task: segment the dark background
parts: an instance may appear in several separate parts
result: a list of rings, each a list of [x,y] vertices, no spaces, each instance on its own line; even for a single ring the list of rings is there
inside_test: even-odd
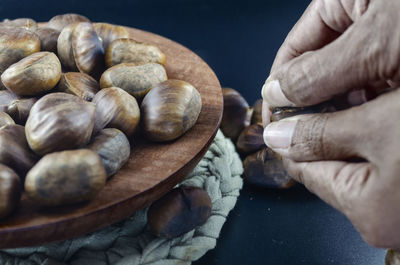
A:
[[[260,90],[267,76],[275,55],[286,35],[310,2],[303,0],[253,0],[245,1],[164,0],[120,1],[116,0],[100,1],[70,1],[64,0],[36,1],[18,0],[20,1],[0,0],[0,18],[30,17],[38,21],[46,21],[56,14],[71,12],[83,14],[93,21],[102,21],[139,28],[159,34],[181,43],[201,56],[214,70],[223,86],[230,86],[240,91],[251,104],[260,97]],[[232,264],[311,265],[317,264],[358,265],[370,265],[384,264],[385,251],[372,248],[366,244],[345,217],[299,186],[287,191],[268,190],[245,186],[235,208],[231,213],[222,230],[216,249],[209,252],[194,265]]]

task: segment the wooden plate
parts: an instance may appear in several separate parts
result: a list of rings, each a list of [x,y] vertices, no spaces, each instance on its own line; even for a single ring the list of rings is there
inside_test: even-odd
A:
[[[222,114],[223,104],[221,89],[218,79],[210,68],[200,57],[181,45],[163,37],[147,32],[136,29],[129,28],[131,37],[139,41],[155,44],[167,55],[166,69],[169,78],[184,80],[194,85],[200,92],[203,104],[201,113],[195,126],[179,139],[167,144],[159,144],[141,141],[135,142],[129,162],[110,180],[98,196],[91,202],[79,205],[50,209],[40,209],[23,197],[20,206],[12,216],[0,222],[0,248],[11,248],[36,245],[54,241],[63,240],[88,233],[125,219],[136,211],[147,206],[171,189],[187,175],[198,163],[211,143],[218,129]]]

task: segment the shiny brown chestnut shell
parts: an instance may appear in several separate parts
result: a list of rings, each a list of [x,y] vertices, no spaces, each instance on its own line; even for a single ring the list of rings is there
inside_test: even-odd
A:
[[[57,41],[60,34],[60,31],[51,28],[41,27],[43,28],[39,28],[34,31],[37,36],[39,37],[41,44],[41,51],[47,51],[55,53],[57,53]]]
[[[67,14],[57,15],[50,19],[48,23],[47,22],[46,27],[54,29],[58,31],[62,31],[65,27],[71,24],[79,22],[90,22],[90,20],[86,17],[78,14],[68,13]]]
[[[74,150],[52,153],[45,156],[30,170],[26,177],[25,184],[25,191],[29,199],[42,206],[57,206],[76,203],[93,199],[105,185],[107,176],[99,155],[92,151],[87,149]]]
[[[114,25],[107,23],[93,23],[93,26],[97,34],[100,38],[102,41],[102,43],[104,51],[106,51],[110,43],[114,41],[115,40],[123,38],[127,38],[129,37],[129,33],[127,29],[125,27],[121,26]]]
[[[92,101],[96,106],[95,120],[93,134],[94,135],[101,130],[106,127],[119,129],[129,137],[135,132],[140,120],[140,110],[135,98],[122,89],[115,87],[111,87],[100,90],[95,96]]]
[[[22,190],[22,186],[20,178],[13,170],[8,167],[4,165],[0,164],[0,219],[5,217],[9,215],[16,207],[21,197]]]
[[[19,125],[7,125],[0,128],[0,164],[6,165],[12,169],[22,178],[24,178],[26,174],[34,165],[38,159],[38,158],[30,149],[26,139],[25,130],[23,126]]]
[[[114,87],[118,87],[124,90],[133,96],[139,101],[149,92],[151,88],[160,83],[167,80],[167,75],[165,69],[161,64],[151,63],[140,65],[123,63],[112,67],[105,71],[101,77],[100,82],[100,88]]]
[[[255,152],[259,150],[264,147],[265,147],[265,144],[263,138],[263,131],[264,129],[262,125],[258,123],[249,126],[244,129],[239,136],[237,141],[236,144],[237,150],[242,154],[247,154]]]
[[[98,80],[105,67],[104,64],[104,52],[100,38],[97,35],[91,23],[85,22],[81,22],[79,23],[71,24],[64,28],[61,32],[58,39],[57,49],[60,60],[63,65],[67,70],[74,71],[78,70],[91,76]]]
[[[296,182],[289,176],[284,168],[282,161],[276,154],[266,147],[257,152],[250,155],[243,161],[244,173],[244,179],[247,183],[262,187],[283,189],[292,187]]]
[[[6,113],[4,112],[0,112],[0,128],[7,125],[11,125],[15,124],[14,120]]]
[[[262,99],[259,99],[254,103],[252,107],[253,111],[251,120],[251,124],[255,124],[257,123],[262,124]]]
[[[86,22],[82,22],[77,24],[73,30],[72,35],[72,47],[74,55],[76,65],[79,71],[87,74],[95,78],[95,79],[99,79],[105,67],[104,58],[104,50],[101,41],[97,35],[91,23]]]
[[[88,75],[83,73],[77,72],[69,72],[62,74],[58,85],[56,89],[57,91],[72,94],[77,96],[87,101],[91,101],[95,95],[99,90],[99,84],[95,79]]]
[[[32,108],[25,127],[27,140],[32,150],[41,155],[57,151],[80,148],[88,143],[90,139],[93,130],[94,122],[95,107],[92,103],[84,101],[76,96],[64,93],[53,93],[45,96],[38,100]]]
[[[34,20],[30,18],[18,18],[13,20],[5,19],[2,23],[1,21],[0,26],[7,26],[12,27],[23,28],[28,30],[35,31],[36,30],[38,26],[35,20]]]
[[[324,102],[317,105],[305,107],[280,107],[272,108],[271,111],[271,119],[270,117],[271,122],[279,121],[280,120],[285,118],[292,117],[298,115],[309,114],[318,113],[322,113],[331,112],[336,110],[334,106],[333,106],[331,102]]]
[[[37,102],[38,98],[20,98],[16,100],[15,100],[10,103],[8,107],[7,112],[14,120],[17,124],[25,125],[27,119],[30,113],[30,111],[34,104]]]
[[[184,234],[205,223],[211,214],[212,206],[211,200],[206,191],[200,188],[192,187],[179,187],[172,190],[151,205],[147,214],[149,227],[155,235],[164,238],[170,239]]]
[[[141,43],[136,41],[132,39],[125,38],[115,40],[109,45],[106,51],[105,56],[106,66],[111,67],[118,64],[123,63],[143,64],[148,63],[156,63],[164,65],[166,62],[166,55],[157,47],[153,45],[145,43]]]
[[[86,148],[91,150],[97,153],[101,157],[102,163],[106,171],[108,177],[112,176],[128,161],[130,154],[130,144],[127,138],[124,133],[117,129],[113,128],[106,128],[99,132],[94,138],[91,142]]]
[[[385,258],[385,265],[400,265],[400,252],[393,249],[388,249]]]
[[[248,104],[246,100],[241,96],[239,92],[231,88],[223,88],[223,94],[224,106],[223,115],[220,127],[225,136],[226,136],[234,141],[236,141],[239,135],[245,127],[250,125],[251,116],[251,112]]]
[[[163,82],[153,87],[143,100],[141,106],[143,126],[142,127],[144,133],[147,138],[151,140],[160,142],[173,140],[181,136],[187,131],[194,126],[199,116],[202,106],[201,96],[195,87],[185,81],[172,79]]]
[[[64,27],[60,33],[57,42],[57,53],[60,61],[65,69],[65,70],[70,71],[77,72],[79,71],[76,65],[75,60],[74,54],[72,46],[72,34],[73,30],[77,24],[75,22]]]
[[[20,97],[8,90],[1,90],[0,93],[0,111],[7,112],[5,111],[10,103],[14,100],[16,100],[20,98]]]
[[[61,76],[61,63],[55,54],[50,52],[39,52],[31,55],[10,66],[10,67],[5,70],[1,76],[1,80],[5,87],[14,93],[20,96],[33,96],[42,94],[50,90],[56,86]]]
[[[30,110],[34,104],[37,100],[37,98],[26,98],[20,97],[8,90],[0,90],[0,111],[4,112],[11,116],[12,119],[18,124],[24,125],[29,115]]]
[[[28,30],[23,28],[11,27],[4,26],[0,28],[0,75],[11,65],[19,61],[25,57],[40,51],[40,40],[36,34]],[[4,88],[1,83],[0,87]]]
[[[13,102],[19,99],[21,97],[19,97],[10,91],[8,90],[0,90],[0,111],[3,112],[7,113],[9,115],[14,119],[13,114],[12,116],[9,112],[9,107],[12,103]]]

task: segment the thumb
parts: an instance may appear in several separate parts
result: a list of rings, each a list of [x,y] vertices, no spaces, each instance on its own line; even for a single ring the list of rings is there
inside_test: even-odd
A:
[[[309,190],[318,196],[323,200],[338,210],[346,215],[363,237],[366,242],[377,247],[385,247],[389,244],[398,245],[398,241],[394,243],[393,236],[393,231],[397,231],[390,225],[386,225],[382,220],[383,214],[387,213],[384,208],[389,208],[389,212],[394,210],[385,201],[382,195],[374,191],[378,185],[376,181],[378,176],[376,168],[369,163],[349,163],[341,161],[295,162],[284,158],[284,164],[290,176],[305,186]]]
[[[370,163],[349,163],[341,161],[328,161],[306,162],[298,162],[288,159],[283,159],[284,165],[289,175],[323,200],[340,211],[345,213],[352,209],[357,208],[358,199],[356,195],[362,193],[366,183],[372,175],[377,175]]]
[[[364,118],[368,113],[365,105],[361,107],[357,107],[342,111],[332,113],[316,114],[305,114],[283,119],[277,122],[273,122],[265,127],[263,135],[266,145],[282,156],[297,161],[338,160],[359,157],[367,157],[368,153],[364,152],[365,143],[370,136],[372,139],[375,128]],[[370,133],[360,137],[360,131],[364,132],[366,127]]]
[[[375,16],[363,16],[337,39],[319,50],[307,52],[300,56],[293,59],[273,71],[263,87],[262,92],[263,99],[267,102],[270,107],[291,106],[307,106],[316,104],[330,99],[335,95],[341,94],[356,88],[363,88],[373,81],[390,79],[396,66],[390,64],[391,60],[388,57],[390,52],[386,51],[388,44],[381,41],[383,36],[377,36],[376,30],[371,29],[371,25],[376,26],[370,17]]]

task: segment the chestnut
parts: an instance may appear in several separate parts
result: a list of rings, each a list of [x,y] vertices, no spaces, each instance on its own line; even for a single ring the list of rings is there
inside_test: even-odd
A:
[[[57,44],[57,49],[60,60],[64,67],[71,71],[79,71],[90,75],[96,79],[98,79],[105,68],[104,61],[104,52],[100,38],[97,35],[91,23],[85,22],[78,22],[80,23],[71,24],[64,28],[60,33]]]
[[[242,154],[246,154],[254,152],[264,147],[265,145],[263,138],[263,130],[264,130],[262,125],[258,123],[249,126],[244,129],[239,136],[237,141],[236,144],[237,150]]]
[[[385,265],[400,265],[400,255],[399,251],[394,250],[392,249],[388,249],[385,258]]]
[[[22,186],[21,181],[19,177],[13,170],[8,167],[4,165],[0,164],[0,219],[5,217],[9,215],[16,207],[21,197],[22,190]]]
[[[26,174],[34,165],[37,162],[38,158],[30,149],[26,139],[25,130],[23,126],[19,125],[7,125],[0,128],[0,164],[6,165],[12,169],[22,178],[24,178]]]
[[[283,189],[292,187],[296,183],[287,173],[283,166],[282,160],[273,152],[268,148],[266,147],[257,152],[246,157],[247,158],[243,161],[244,173],[244,180],[248,183],[258,186],[270,188],[274,188]]]
[[[164,65],[166,62],[166,55],[157,47],[150,44],[137,42],[132,39],[125,38],[123,39],[118,39],[112,42],[107,49],[105,55],[105,59],[107,67],[111,67],[118,64],[123,63],[132,63],[136,64],[153,63],[158,63]]]
[[[200,113],[202,106],[201,96],[195,87],[185,81],[172,79],[163,82],[153,87],[143,100],[141,106],[143,126],[142,125],[143,131],[146,137],[151,140],[160,142],[173,140],[178,138],[195,125]]]
[[[37,101],[37,98],[26,98],[20,97],[8,90],[2,90],[0,93],[0,111],[7,113],[14,121],[18,124],[24,125],[29,115],[30,110],[35,102]]]
[[[121,26],[114,25],[107,23],[93,23],[93,26],[97,34],[100,38],[101,39],[104,51],[106,51],[111,42],[115,40],[123,38],[127,38],[129,37],[129,33],[125,27]]]
[[[114,87],[118,87],[126,91],[133,96],[139,101],[156,85],[168,79],[165,68],[162,65],[154,63],[139,65],[128,63],[123,63],[114,66],[106,70],[102,75],[100,81],[100,88]]]
[[[0,128],[7,125],[11,125],[15,124],[14,120],[6,113],[4,112],[0,112]]]
[[[8,90],[1,90],[0,93],[0,111],[6,112],[5,110],[7,109],[9,104],[14,100],[21,98],[12,92]]]
[[[62,64],[63,67],[68,71],[78,72],[79,71],[76,65],[75,60],[74,54],[72,46],[72,33],[76,25],[75,23],[72,23],[63,28],[58,37],[57,42],[57,52],[59,59]]]
[[[39,37],[41,44],[41,50],[43,51],[47,51],[55,53],[57,53],[57,41],[60,34],[60,31],[51,28],[41,27],[43,28],[39,28],[34,31],[37,36]]]
[[[113,175],[128,161],[130,154],[130,144],[127,138],[124,133],[117,129],[113,128],[106,128],[96,135],[94,139],[91,142],[86,148],[87,148],[97,153],[101,157],[102,163],[107,173],[107,177],[111,177]]]
[[[135,132],[140,120],[140,110],[135,98],[122,89],[115,87],[110,87],[100,90],[95,96],[92,101],[96,106],[95,119],[94,124],[93,135],[95,135],[101,130],[106,127],[115,128],[119,129],[129,137]]]
[[[179,187],[172,190],[151,205],[147,213],[148,223],[151,230],[154,234],[160,237],[169,239],[180,236],[205,223],[211,214],[212,206],[211,200],[206,191],[200,188],[194,187]]]
[[[99,79],[105,67],[104,58],[104,50],[101,41],[95,31],[91,23],[81,22],[76,25],[72,33],[72,46],[74,54],[75,60],[76,65],[80,72],[86,73],[97,79]]]
[[[220,128],[224,134],[226,136],[234,141],[236,141],[239,135],[245,127],[250,126],[251,114],[252,112],[246,100],[241,96],[239,92],[231,88],[223,88],[223,94],[224,106],[223,115],[221,123]]]
[[[61,76],[61,64],[55,53],[45,52],[39,52],[31,55],[10,66],[7,70],[5,70],[1,76],[1,80],[5,87],[19,96],[32,96],[42,94],[50,90],[56,86]]]
[[[87,101],[91,101],[95,95],[99,90],[99,84],[95,79],[88,75],[83,73],[77,72],[68,72],[61,75],[60,81],[56,89],[57,91],[72,94],[77,96]]]
[[[262,99],[259,99],[254,103],[252,107],[253,111],[251,120],[251,124],[255,124],[257,123],[262,124]]]
[[[31,149],[41,155],[57,151],[80,148],[88,143],[92,134],[94,123],[95,106],[91,103],[83,100],[76,96],[64,93],[52,93],[43,97],[35,103],[30,112],[25,128],[27,140]]]
[[[12,27],[23,28],[28,30],[35,31],[37,28],[38,27],[36,21],[30,18],[16,18],[18,19],[11,20],[7,19],[3,20],[4,21],[0,23],[0,26],[8,26]]]
[[[71,204],[86,201],[94,198],[104,186],[106,182],[106,173],[101,161],[99,155],[92,151],[87,149],[74,150],[52,153],[45,156],[28,172],[25,182],[25,191],[29,199],[42,206],[57,206]]]
[[[67,14],[57,15],[50,19],[46,25],[46,27],[54,29],[58,31],[62,31],[65,27],[71,24],[79,22],[90,22],[90,20],[86,17],[78,14],[68,13]]]
[[[11,65],[17,62],[27,56],[40,51],[40,40],[36,34],[26,29],[22,28],[4,26],[0,28],[0,75]],[[3,85],[0,86],[4,89]]]
[[[335,107],[333,106],[331,102],[327,101],[329,102],[324,102],[317,105],[305,107],[280,107],[272,108],[271,111],[271,118],[270,118],[272,122],[281,120],[282,119],[298,115],[308,114],[319,113],[323,113],[335,111]]]

